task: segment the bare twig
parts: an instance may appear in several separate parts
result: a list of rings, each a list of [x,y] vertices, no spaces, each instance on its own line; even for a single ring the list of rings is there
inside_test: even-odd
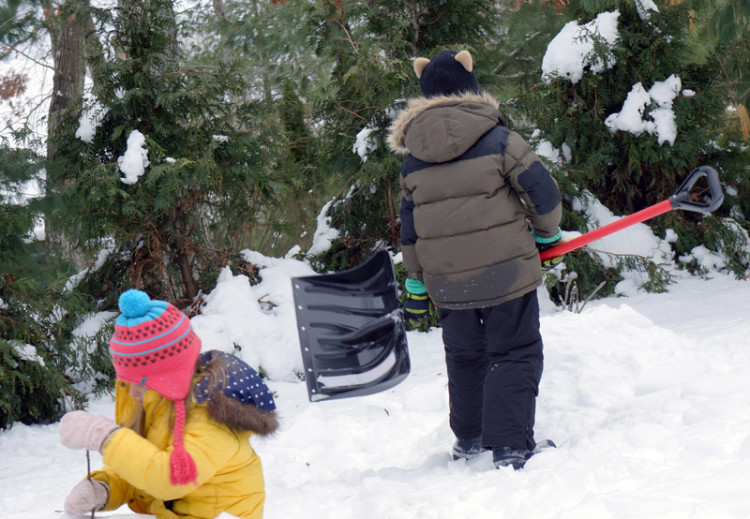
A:
[[[595,289],[585,300],[579,311],[576,313],[578,313],[582,312],[587,303],[606,285],[606,281],[602,281]]]

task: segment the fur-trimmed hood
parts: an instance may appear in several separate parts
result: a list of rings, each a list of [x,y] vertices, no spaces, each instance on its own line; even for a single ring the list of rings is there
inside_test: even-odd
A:
[[[443,162],[461,155],[482,135],[498,124],[507,125],[504,119],[499,112],[499,103],[494,97],[486,93],[479,94],[467,93],[459,96],[418,97],[410,100],[407,106],[398,116],[389,129],[388,142],[390,149],[399,154],[410,153],[421,160],[429,162]]]
[[[193,395],[197,404],[206,404],[209,415],[215,420],[238,432],[251,431],[263,436],[273,433],[279,426],[272,393],[255,370],[233,355],[214,349],[201,353],[197,371],[199,378],[193,387]]]

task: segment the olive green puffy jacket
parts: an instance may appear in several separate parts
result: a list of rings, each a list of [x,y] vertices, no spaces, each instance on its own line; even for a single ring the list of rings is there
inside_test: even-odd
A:
[[[531,231],[543,239],[558,234],[561,214],[561,197],[555,181],[523,138],[508,129],[499,113],[497,101],[487,94],[467,94],[455,97],[414,98],[390,128],[389,144],[393,150],[406,155],[401,168],[401,243],[404,263],[409,277],[423,281],[433,302],[440,307],[459,309],[492,306],[525,294],[541,284],[542,274],[538,252]]]

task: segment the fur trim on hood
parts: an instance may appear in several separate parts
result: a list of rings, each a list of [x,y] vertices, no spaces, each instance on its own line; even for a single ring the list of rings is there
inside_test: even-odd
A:
[[[252,431],[262,436],[272,434],[279,426],[275,411],[275,405],[272,394],[255,370],[233,355],[215,350],[209,350],[200,355],[197,371],[198,378],[193,388],[193,395],[197,404],[206,404],[209,415],[215,420],[238,432],[245,431]]]
[[[406,154],[410,152],[405,146],[404,142],[406,130],[411,122],[419,115],[425,111],[434,107],[446,104],[455,104],[458,102],[473,102],[486,104],[499,111],[499,103],[492,95],[485,93],[478,94],[470,93],[466,93],[458,96],[439,96],[430,98],[420,97],[414,98],[409,101],[405,109],[399,114],[394,122],[389,129],[389,134],[387,140],[389,146],[396,154]],[[500,114],[499,121],[501,124],[506,125],[505,119]]]
[[[265,411],[250,405],[244,405],[216,390],[207,404],[207,409],[211,417],[218,422],[226,425],[231,429],[238,432],[245,431],[252,431],[261,436],[266,436],[275,432],[279,425],[275,411]]]

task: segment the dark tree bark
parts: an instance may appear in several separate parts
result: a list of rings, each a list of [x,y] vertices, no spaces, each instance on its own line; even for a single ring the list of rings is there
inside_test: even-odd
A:
[[[84,3],[78,0],[69,0],[60,5],[49,3],[45,6],[46,25],[50,36],[54,70],[52,91],[48,114],[47,159],[48,165],[53,165],[60,159],[57,143],[63,129],[62,124],[65,113],[79,104],[83,95],[86,67],[85,44],[88,12]],[[45,224],[46,243],[48,252],[59,250],[65,259],[74,263],[80,268],[84,266],[84,261],[80,254],[65,236],[57,222],[47,216]],[[64,186],[56,174],[54,167],[47,167],[47,193],[59,192]]]

